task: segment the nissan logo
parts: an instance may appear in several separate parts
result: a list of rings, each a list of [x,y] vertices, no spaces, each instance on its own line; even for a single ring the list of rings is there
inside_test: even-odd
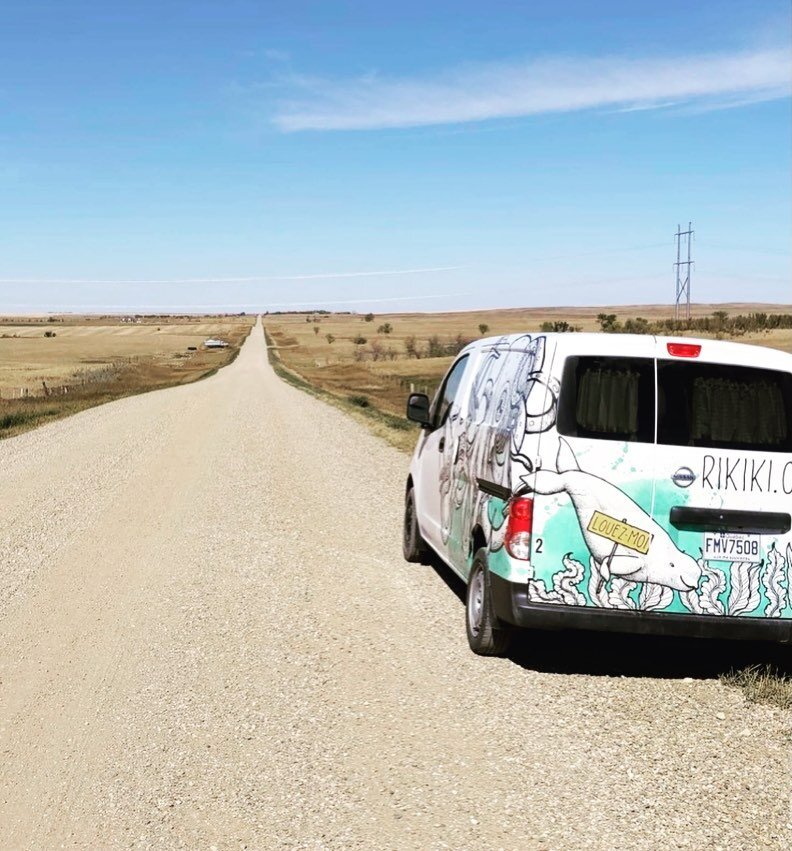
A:
[[[695,473],[689,467],[681,467],[671,477],[675,485],[681,488],[687,488],[691,486],[696,479]]]

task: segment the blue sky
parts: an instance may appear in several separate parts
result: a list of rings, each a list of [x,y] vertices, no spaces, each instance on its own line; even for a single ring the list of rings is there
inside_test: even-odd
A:
[[[199,2],[6,2],[0,6],[0,310],[57,309],[282,309],[305,306],[384,310],[432,310],[511,306],[669,302],[673,296],[674,232],[678,223],[695,225],[693,300],[792,302],[792,123],[790,109],[790,16],[788,2],[590,2],[483,3]]]

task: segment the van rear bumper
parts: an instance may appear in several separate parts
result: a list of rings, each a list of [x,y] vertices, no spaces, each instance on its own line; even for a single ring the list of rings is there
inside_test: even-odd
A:
[[[792,642],[792,620],[634,611],[529,602],[527,585],[511,582],[491,573],[490,582],[493,605],[497,619],[519,627],[555,630],[574,629],[717,639],[767,641],[787,644]]]

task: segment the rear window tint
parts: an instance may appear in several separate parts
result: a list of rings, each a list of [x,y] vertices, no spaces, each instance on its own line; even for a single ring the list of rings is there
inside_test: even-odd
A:
[[[560,434],[564,435],[633,442],[654,442],[654,360],[647,358],[587,357],[567,357],[564,369],[558,412],[557,427]]]
[[[661,444],[756,451],[792,452],[792,374],[743,366],[671,361],[658,361],[659,440]]]
[[[741,366],[660,360],[657,365],[659,414],[658,423],[658,442],[663,445],[778,452],[792,452],[792,374]],[[654,362],[649,358],[587,357],[569,357],[565,364],[559,401],[558,430],[562,435],[634,442],[653,442],[655,413]]]

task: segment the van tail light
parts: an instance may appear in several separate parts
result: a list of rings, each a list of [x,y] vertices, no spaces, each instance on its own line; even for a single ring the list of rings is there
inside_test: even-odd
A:
[[[676,357],[695,358],[699,356],[701,351],[702,346],[699,344],[677,343],[668,342],[667,345],[667,350],[669,354]]]
[[[520,560],[530,560],[531,552],[531,538],[533,523],[533,497],[522,496],[512,499],[510,503],[505,538],[505,545],[508,553],[513,557]]]

